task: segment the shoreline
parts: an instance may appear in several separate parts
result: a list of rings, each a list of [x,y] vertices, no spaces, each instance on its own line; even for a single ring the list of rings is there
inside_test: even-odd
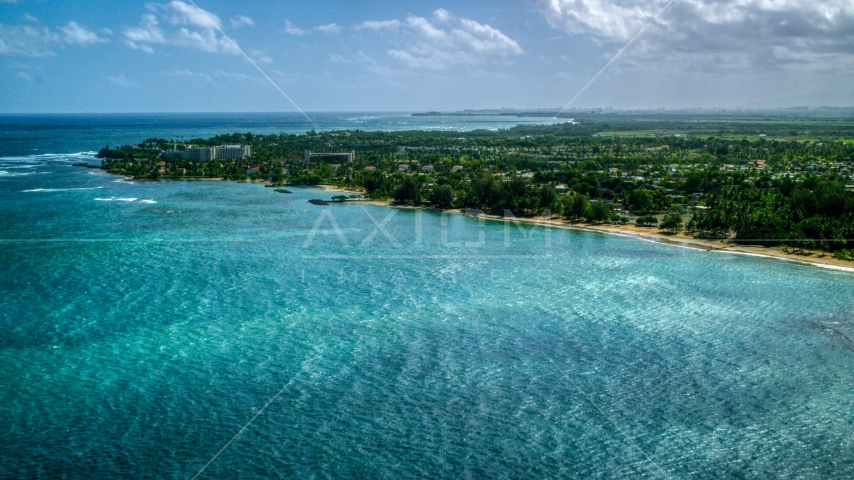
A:
[[[655,230],[655,227],[639,227],[632,225],[617,226],[613,225],[590,225],[584,224],[584,226],[569,226],[572,228],[594,232],[626,236],[646,241],[672,246],[712,252],[760,257],[805,265],[854,273],[854,262],[836,259],[831,254],[814,252],[801,254],[785,251],[779,247],[769,247],[758,245],[741,245],[728,240],[703,239],[685,235],[684,233],[670,234]]]
[[[854,262],[836,259],[831,254],[814,252],[801,254],[785,251],[779,247],[770,247],[755,245],[740,245],[727,240],[697,238],[683,233],[672,234],[666,233],[654,227],[642,227],[631,225],[574,223],[566,220],[554,218],[550,219],[522,217],[514,220],[518,222],[533,225],[540,225],[566,229],[629,237],[637,240],[648,241],[675,247],[689,248],[694,250],[759,257],[821,268],[854,273]],[[403,209],[419,209],[467,216],[502,222],[505,217],[483,213],[469,213],[460,209],[441,210],[428,207],[397,204],[390,200],[365,200],[348,201],[348,202]],[[317,185],[327,191],[354,193],[365,193],[346,189],[330,185]]]
[[[622,225],[606,224],[575,223],[557,218],[548,219],[524,217],[519,217],[514,220],[520,223],[621,236],[676,247],[715,252],[759,257],[821,268],[854,273],[854,262],[837,259],[826,253],[808,253],[800,254],[792,252],[785,252],[781,247],[768,247],[756,245],[739,245],[728,240],[702,239],[687,235],[683,233],[671,234],[663,232],[654,227],[642,227],[631,224]],[[483,213],[468,213],[464,210],[458,209],[441,210],[430,207],[398,204],[390,200],[357,199],[344,202],[403,209],[417,209],[475,217],[496,221],[505,221],[504,217]],[[320,188],[325,191],[355,194],[364,194],[365,192],[349,189],[327,184],[320,184],[307,187],[312,188]],[[229,181],[223,178],[171,178],[166,180],[191,181]],[[247,181],[248,184],[271,185],[270,181]]]
[[[574,223],[558,219],[548,220],[532,218],[517,218],[516,221],[522,223],[551,226],[561,228],[620,236],[676,247],[712,252],[745,255],[784,261],[805,265],[854,273],[854,262],[839,260],[825,253],[813,253],[806,254],[788,253],[778,247],[768,247],[756,245],[740,245],[727,240],[703,239],[687,235],[683,233],[673,234],[664,233],[655,227],[640,227],[633,225],[627,225]],[[494,220],[504,220],[502,216],[485,215],[475,215]],[[457,211],[460,215],[466,213]]]

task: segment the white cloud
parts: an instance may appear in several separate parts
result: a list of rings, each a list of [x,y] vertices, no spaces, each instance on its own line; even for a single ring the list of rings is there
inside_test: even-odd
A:
[[[192,26],[207,29],[222,29],[223,25],[218,16],[212,13],[195,6],[179,0],[174,0],[167,4],[162,4],[150,3],[145,6],[153,12],[159,13],[164,20],[173,25],[181,25]]]
[[[611,38],[615,40],[626,40],[642,28],[645,21],[653,17],[658,11],[653,11],[659,2],[655,0],[631,0],[627,1],[597,0],[535,0],[536,5],[546,17],[551,26],[562,28],[570,33],[577,34],[589,33],[595,36]],[[667,2],[661,2],[659,9],[664,6]]]
[[[227,79],[232,80],[245,80],[251,77],[244,74],[238,73],[226,72],[222,70],[216,70],[212,73],[215,77]]]
[[[32,84],[38,86],[42,85],[44,83],[44,79],[40,76],[36,74],[37,75],[31,75],[28,73],[22,71],[18,71],[16,75],[18,79]]]
[[[153,54],[153,45],[166,44],[194,49],[211,53],[240,54],[239,48],[223,35],[216,33],[222,27],[222,23],[218,16],[212,13],[178,0],[174,0],[167,4],[160,4],[150,3],[145,6],[153,13],[143,14],[138,27],[125,28],[122,32],[125,38],[125,43],[132,48],[141,50]],[[161,27],[161,21],[174,26],[183,25],[176,30],[166,31]],[[194,27],[201,30],[190,29]]]
[[[55,56],[54,48],[63,48],[68,45],[87,46],[109,41],[100,37],[95,33],[82,27],[72,20],[65,26],[59,27],[56,32],[46,27],[38,27],[30,25],[23,25],[11,26],[0,24],[0,55],[17,55],[35,57],[44,57]]]
[[[156,18],[153,14],[144,14],[138,27],[127,28],[123,31],[127,44],[135,49],[140,49],[149,53],[153,53],[153,49],[148,44],[160,44],[167,43],[164,34]]]
[[[249,52],[250,56],[255,62],[269,64],[273,63],[273,59],[267,55],[264,51],[258,50],[253,50]]]
[[[577,79],[564,72],[559,72],[550,76],[549,80],[560,82],[564,84],[570,84],[573,82],[577,81]]]
[[[137,45],[132,42],[129,42],[129,44],[132,48],[141,50],[142,51],[146,53],[152,54],[155,53],[153,48],[148,45],[144,44],[141,44]]]
[[[170,77],[179,78],[200,78],[210,82],[214,82],[213,78],[209,75],[204,73],[198,72],[194,72],[190,70],[186,69],[174,69],[176,70],[160,72],[162,75]]]
[[[413,68],[421,68],[442,69],[455,64],[478,64],[491,59],[500,59],[525,53],[519,44],[497,29],[470,19],[456,17],[446,10],[440,9],[433,13],[437,22],[449,24],[450,28],[438,26],[425,18],[411,15],[399,26],[408,43],[405,47],[388,51],[389,56]]]
[[[220,53],[241,54],[236,46],[224,36],[219,36],[212,30],[208,29],[200,31],[191,31],[185,28],[181,28],[175,37],[173,43],[177,46],[187,47],[210,53]]]
[[[59,36],[52,32],[47,27],[37,28],[29,25],[11,26],[0,24],[0,55],[18,55],[34,57],[41,57],[56,56],[52,49],[59,41]]]
[[[442,8],[438,8],[433,14],[434,18],[438,21],[443,22],[447,22],[452,18],[452,14],[448,11]]]
[[[315,27],[314,30],[324,33],[328,35],[332,35],[340,33],[342,31],[342,27],[334,23],[329,24]]]
[[[676,0],[666,11],[639,39],[628,56],[628,62],[667,61],[695,70],[748,69],[758,70],[786,66],[822,66],[829,68],[854,61],[854,51],[851,47],[854,28],[854,2],[847,0]],[[552,27],[572,34],[588,36],[614,50],[620,47],[636,34],[668,4],[669,0],[529,0],[538,8]]]
[[[397,30],[401,27],[401,22],[396,19],[385,21],[365,21],[360,24],[353,26],[357,30],[372,30],[376,31],[389,30]]]
[[[422,67],[439,69],[444,67],[449,62],[442,61],[438,61],[438,59],[422,57],[417,57],[405,51],[399,50],[390,50],[386,53],[391,57],[404,63],[411,67],[418,68]]]
[[[391,70],[388,68],[379,64],[375,59],[360,50],[357,54],[351,57],[346,57],[334,54],[329,58],[331,62],[339,64],[355,64],[362,65],[365,70],[374,74],[387,76],[392,74]]]
[[[67,43],[82,46],[86,46],[95,44],[108,42],[109,40],[99,37],[96,33],[79,26],[76,22],[72,21],[65,26],[57,28],[64,34],[63,40]]]
[[[176,70],[162,72],[160,73],[167,76],[180,77],[194,76],[198,74],[187,69],[174,69]]]
[[[331,35],[339,34],[343,29],[343,27],[335,23],[317,26],[310,30],[303,29],[298,27],[288,20],[285,20],[285,32],[291,35],[298,36],[304,36],[312,34],[313,31]]]
[[[116,76],[108,76],[107,80],[120,86],[127,88],[131,88],[137,86],[137,83],[133,80],[129,78],[124,75],[118,75]]]
[[[312,32],[300,28],[295,26],[294,24],[287,20],[285,20],[285,32],[291,35],[300,36],[308,35]]]
[[[190,80],[203,80],[214,84],[221,83],[216,80],[229,81],[254,81],[259,80],[242,73],[238,73],[228,72],[221,69],[213,70],[211,73],[197,72],[187,69],[175,69],[175,70],[159,72],[161,75],[169,77]]]
[[[254,26],[255,24],[254,20],[247,16],[239,15],[230,19],[233,28],[237,28],[247,26]]]

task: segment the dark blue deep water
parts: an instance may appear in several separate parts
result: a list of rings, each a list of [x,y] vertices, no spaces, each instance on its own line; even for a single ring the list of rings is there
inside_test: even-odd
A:
[[[0,478],[192,478],[208,465],[198,478],[739,478],[854,478],[854,274],[758,258],[692,250],[588,232],[531,230],[467,217],[353,204],[315,207],[306,200],[334,195],[318,189],[298,189],[286,196],[259,185],[216,182],[137,182],[73,166],[101,146],[159,135],[205,136],[222,131],[262,131],[260,124],[241,125],[239,118],[160,117],[34,117],[16,126],[7,115],[0,133],[0,438]]]
[[[441,131],[469,131],[477,129],[505,129],[521,124],[542,124],[565,123],[568,119],[527,118],[500,116],[413,117],[408,113],[381,113],[348,112],[344,113],[309,113],[305,116],[297,113],[161,114],[81,114],[77,115],[17,114],[0,114],[0,156],[13,156],[96,151],[106,145],[113,146],[138,143],[148,138],[182,139],[207,138],[220,134],[250,131],[255,134],[304,133],[313,129],[320,131],[344,130],[389,131],[414,130]]]

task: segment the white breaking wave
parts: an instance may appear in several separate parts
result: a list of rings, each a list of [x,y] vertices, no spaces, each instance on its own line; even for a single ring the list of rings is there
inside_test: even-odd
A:
[[[28,167],[25,165],[31,165],[36,166],[44,164],[42,159],[28,158],[23,157],[19,158],[9,157],[5,157],[0,159],[0,163],[1,161],[5,169],[6,168],[34,168],[32,167]]]
[[[59,189],[44,188],[25,190],[22,192],[56,192],[69,191],[90,190],[101,189],[105,187],[98,186],[100,187],[75,188],[57,188]]]
[[[714,250],[715,253],[721,253],[754,257],[768,258],[778,260],[799,264],[805,264],[826,269],[846,272],[850,273],[854,273],[854,268],[850,267],[811,262],[809,260],[793,259],[755,253],[726,250]]]
[[[26,158],[58,158],[73,157],[77,158],[82,157],[93,157],[97,155],[97,152],[76,152],[78,153],[54,154],[49,153],[45,154],[31,155]]]
[[[138,198],[113,197],[108,198],[95,198],[94,201],[115,202],[127,202],[129,203],[133,202],[137,202]],[[139,200],[138,203],[145,204],[156,204],[157,202],[153,200],[147,199]]]
[[[35,172],[15,173],[11,173],[7,171],[0,171],[0,176],[15,177],[32,175],[34,174],[51,173],[49,172]]]
[[[34,163],[41,162],[45,160],[49,160],[62,162],[79,161],[82,159],[96,159],[97,152],[77,152],[79,153],[59,154],[44,154],[24,156],[16,156],[0,157],[0,162],[5,162],[17,164],[24,163]],[[27,167],[18,167],[22,169]]]

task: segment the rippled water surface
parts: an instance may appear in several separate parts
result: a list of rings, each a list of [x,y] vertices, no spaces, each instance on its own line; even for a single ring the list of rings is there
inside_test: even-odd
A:
[[[551,478],[559,477],[648,478],[851,478],[854,474],[854,327],[852,274],[755,258],[697,251],[589,232],[535,230],[459,216],[351,204],[316,207],[306,201],[333,195],[316,189],[297,189],[287,196],[258,185],[215,182],[136,182],[69,165],[88,155],[0,157],[0,272],[0,478],[191,478],[222,450],[200,478],[408,477]],[[266,406],[240,436],[234,436]]]

